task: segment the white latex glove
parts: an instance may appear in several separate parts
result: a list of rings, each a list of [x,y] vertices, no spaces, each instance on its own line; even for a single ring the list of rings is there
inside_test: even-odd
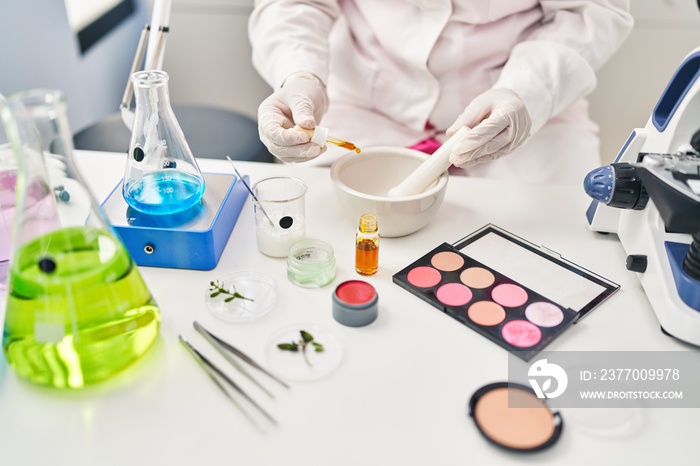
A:
[[[465,168],[481,163],[494,160],[509,153],[522,144],[530,136],[531,119],[523,102],[515,92],[507,89],[492,89],[482,94],[474,99],[446,132],[447,136],[452,136],[462,125],[471,128],[461,139],[454,142],[450,157],[450,163]]]
[[[262,102],[258,110],[258,126],[260,138],[271,153],[286,162],[302,162],[310,160],[325,152],[327,147],[310,143],[310,138],[307,133],[292,129],[295,124],[307,129],[314,129],[327,109],[328,99],[325,87],[319,79],[311,74],[297,74],[288,78],[282,87]]]

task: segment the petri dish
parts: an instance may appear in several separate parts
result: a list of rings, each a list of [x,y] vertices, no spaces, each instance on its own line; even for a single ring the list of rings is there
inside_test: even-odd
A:
[[[592,408],[566,408],[567,420],[579,430],[593,436],[608,438],[632,438],[647,426],[648,421],[645,407],[642,400],[628,398],[615,400],[615,406],[603,406]],[[584,370],[591,370],[589,365],[584,364],[580,365],[572,365],[566,368],[567,373],[577,374]],[[632,383],[618,381],[622,390],[637,391],[641,388]]]
[[[205,300],[208,310],[217,318],[228,323],[241,323],[254,321],[270,312],[277,303],[277,286],[275,281],[264,273],[253,271],[237,271],[218,279],[218,284],[230,293],[237,292],[246,299],[238,297],[228,301],[226,299],[232,297],[224,292],[212,297],[211,284],[208,284],[205,293]]]
[[[298,324],[280,329],[266,343],[265,355],[268,367],[271,371],[288,380],[301,382],[317,380],[327,376],[337,369],[343,359],[343,349],[341,343],[327,330],[315,324]],[[277,344],[299,342],[302,330],[310,334],[315,342],[323,346],[323,352],[316,352],[313,346],[307,345],[305,355],[299,350],[295,352],[280,349]]]
[[[580,430],[590,435],[609,439],[612,438],[631,438],[638,434],[645,426],[647,422],[646,417],[641,407],[634,403],[624,403],[621,407],[613,408],[571,408],[567,409],[567,419]],[[617,400],[622,402],[627,400]]]

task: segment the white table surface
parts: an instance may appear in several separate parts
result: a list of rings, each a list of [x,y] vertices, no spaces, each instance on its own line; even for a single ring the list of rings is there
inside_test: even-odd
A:
[[[507,380],[507,351],[392,283],[392,275],[442,242],[453,242],[490,222],[559,254],[621,285],[619,292],[548,346],[547,350],[588,351],[689,350],[687,346],[663,335],[635,275],[625,269],[625,253],[614,235],[602,236],[588,230],[584,213],[590,201],[580,186],[540,186],[452,176],[442,208],[428,226],[409,237],[381,239],[379,273],[367,278],[379,294],[379,318],[371,325],[360,328],[345,327],[332,320],[331,297],[336,284],[361,277],[354,272],[354,225],[340,213],[327,168],[237,162],[237,168],[253,180],[276,174],[296,176],[307,182],[307,236],[323,240],[334,246],[338,273],[332,284],[320,289],[302,289],[286,280],[286,260],[266,257],[256,249],[252,204],[248,198],[219,263],[212,272],[143,267],[139,268],[162,311],[162,325],[156,345],[141,362],[106,383],[79,391],[46,390],[22,381],[0,358],[0,466],[48,465],[164,465],[179,464],[286,465],[446,465],[535,463],[540,464],[696,464],[700,417],[697,409],[645,409],[640,427],[622,436],[591,431],[567,419],[567,409],[560,409],[566,426],[558,444],[546,451],[526,455],[507,452],[486,442],[465,412],[471,393],[486,383]],[[344,357],[338,369],[327,377],[313,382],[292,382],[289,392],[271,383],[265,383],[277,396],[271,401],[244,381],[240,382],[280,423],[265,434],[258,433],[217,388],[176,339],[180,333],[217,364],[227,369],[226,362],[191,327],[194,319],[263,363],[265,343],[275,331],[293,324],[318,324],[334,335],[343,345]],[[216,319],[205,307],[204,295],[210,281],[238,269],[265,271],[277,281],[279,296],[277,307],[261,319],[245,324],[229,324]],[[78,151],[76,158],[97,199],[103,200],[123,175],[124,155]],[[234,172],[227,161],[200,160],[203,172]]]

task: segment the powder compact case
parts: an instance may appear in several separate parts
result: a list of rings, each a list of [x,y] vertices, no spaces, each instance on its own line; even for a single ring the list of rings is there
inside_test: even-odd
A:
[[[469,415],[474,421],[478,429],[486,439],[496,445],[511,451],[526,452],[534,452],[548,448],[555,444],[560,437],[563,429],[563,420],[560,413],[552,411],[535,393],[531,388],[520,384],[505,382],[497,382],[482,387],[475,392],[470,399],[468,406]]]
[[[618,285],[567,260],[547,249],[528,242],[490,223],[453,244],[443,243],[394,275],[394,282],[468,327],[527,361],[540,351],[567,328],[585,316],[619,289]]]

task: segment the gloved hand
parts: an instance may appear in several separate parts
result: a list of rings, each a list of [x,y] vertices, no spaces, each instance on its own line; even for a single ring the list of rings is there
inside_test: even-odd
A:
[[[474,99],[446,132],[449,137],[463,126],[471,128],[462,139],[454,142],[450,158],[452,164],[465,168],[481,163],[494,160],[509,153],[522,144],[530,136],[531,119],[524,103],[516,93],[508,89],[499,88],[487,91]]]
[[[258,110],[258,126],[260,138],[271,153],[286,162],[302,162],[310,160],[325,152],[327,147],[310,143],[310,138],[307,133],[292,129],[295,124],[308,129],[313,129],[320,120],[327,109],[328,99],[325,87],[319,79],[312,74],[304,73],[291,76],[285,82],[282,87],[262,102]]]

